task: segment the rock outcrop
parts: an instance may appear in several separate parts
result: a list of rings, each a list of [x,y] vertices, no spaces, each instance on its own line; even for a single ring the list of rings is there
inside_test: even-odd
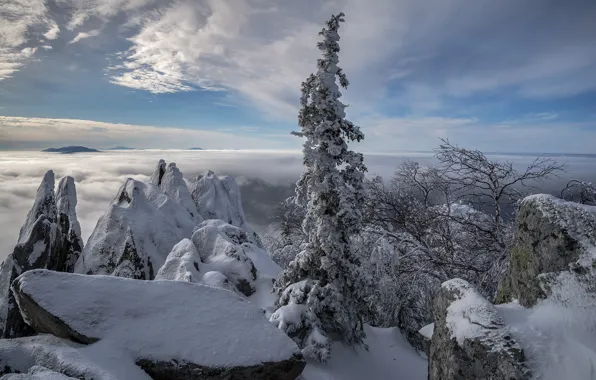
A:
[[[466,281],[459,279],[454,279],[443,283],[434,301],[435,324],[430,348],[429,365],[429,380],[463,380],[474,379],[497,380],[531,380],[531,373],[525,362],[524,351],[515,341],[493,305],[486,300]]]
[[[198,211],[205,220],[212,219],[218,219],[237,227],[245,231],[250,241],[261,248],[264,248],[260,238],[252,229],[246,220],[242,206],[240,191],[238,185],[233,177],[226,176],[220,177],[216,176],[214,172],[208,171],[205,175],[197,177],[190,190],[192,198],[196,204]]]
[[[0,268],[0,332],[2,338],[11,338],[30,335],[34,332],[23,322],[10,289],[11,282],[19,275],[31,269],[45,268],[58,271],[72,271],[74,262],[81,251],[82,245],[79,223],[76,216],[76,192],[73,177],[66,177],[61,180],[58,190],[58,197],[54,191],[55,179],[53,171],[48,171],[44,176],[37,192],[33,207],[29,212],[25,222],[20,231],[18,241],[12,253],[5,259]]]
[[[77,198],[75,183],[72,177],[68,176],[61,179],[59,183],[56,198],[58,223],[64,235],[64,245],[62,250],[63,255],[58,261],[59,265],[54,269],[60,271],[73,272],[76,263],[83,249],[83,242],[81,232],[81,228],[76,214]]]
[[[106,213],[99,220],[76,264],[75,273],[112,275],[137,279],[153,279],[158,270],[165,262],[167,256],[174,246],[184,238],[189,238],[196,224],[187,210],[162,192],[157,186],[140,182],[129,178],[119,191]]]
[[[164,193],[187,210],[195,222],[197,224],[203,221],[203,218],[198,214],[197,207],[192,198],[189,190],[183,177],[183,175],[177,167],[175,163],[171,162],[168,165],[161,179],[160,187]]]
[[[596,207],[588,206],[564,201],[548,195],[533,195],[522,200],[517,217],[514,244],[510,252],[508,274],[500,286],[497,298],[498,303],[508,302],[513,299],[518,299],[520,304],[527,307],[533,306],[540,300],[545,298],[551,293],[553,284],[560,275],[589,276],[593,277],[592,271],[596,256]]]
[[[289,337],[269,323],[261,311],[249,302],[231,292],[211,287],[180,281],[146,281],[106,276],[90,276],[41,270],[32,270],[18,277],[12,287],[24,319],[40,333],[47,333],[83,344],[90,344],[85,349],[89,358],[92,352],[100,363],[106,363],[106,353],[123,361],[128,357],[154,379],[190,380],[195,379],[266,379],[291,380],[299,376],[305,365],[299,349]]]
[[[197,250],[202,262],[208,265],[211,270],[221,272],[244,296],[250,296],[255,290],[255,282],[257,279],[257,269],[250,256],[254,251],[262,249],[249,242],[246,232],[239,228],[226,223],[220,220],[207,220],[198,226],[196,231],[192,234],[192,240]]]

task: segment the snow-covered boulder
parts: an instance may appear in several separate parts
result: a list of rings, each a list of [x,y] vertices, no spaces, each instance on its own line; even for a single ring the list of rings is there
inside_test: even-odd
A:
[[[257,278],[257,271],[252,261],[246,251],[253,247],[259,248],[248,243],[245,232],[239,228],[218,220],[207,220],[198,226],[197,230],[192,234],[192,240],[198,252],[202,262],[208,264],[211,269],[222,273],[235,285],[240,292],[247,296],[251,295],[255,289],[254,283]]]
[[[129,178],[121,188],[106,213],[100,218],[85,247],[76,265],[75,272],[89,274],[102,274],[141,279],[153,279],[157,271],[165,262],[167,255],[178,242],[191,236],[195,222],[187,210],[162,192],[157,186],[140,182]]]
[[[305,363],[296,344],[282,332],[269,323],[261,311],[243,298],[231,292],[207,286],[180,281],[146,281],[108,276],[90,276],[41,270],[32,270],[18,277],[12,284],[23,318],[38,331],[88,344],[89,356],[100,355],[97,360],[104,363],[107,359],[101,355],[117,356],[123,360],[128,356],[153,379],[279,379],[295,379],[303,370]]]
[[[454,279],[443,283],[434,301],[434,309],[435,321],[429,355],[429,380],[460,380],[475,379],[498,380],[530,380],[531,373],[525,362],[524,351],[514,339],[493,305],[484,298],[466,280]]]
[[[549,195],[533,195],[524,199],[521,203],[517,217],[514,244],[509,256],[509,264],[507,276],[500,286],[496,302],[503,303],[517,298],[523,306],[533,306],[541,299],[547,297],[551,290],[553,283],[560,272],[591,273],[596,259],[596,207],[561,200]]]
[[[216,176],[214,172],[208,171],[205,175],[197,177],[195,181],[191,186],[191,194],[192,198],[196,204],[199,213],[205,220],[212,219],[219,219],[229,224],[240,228],[245,231],[250,242],[262,248],[264,248],[260,238],[247,222],[242,207],[240,191],[238,185],[233,177],[226,176],[220,177]]]
[[[39,187],[32,207],[20,232],[17,244],[12,252],[5,260],[0,267],[0,335],[4,338],[11,338],[30,335],[32,331],[22,320],[10,290],[10,284],[20,274],[31,269],[44,268],[60,271],[72,271],[72,266],[82,247],[79,223],[76,216],[76,192],[73,177],[65,177],[60,182],[57,197],[54,191],[55,181],[54,173],[50,170],[45,174]]]
[[[195,283],[199,283],[201,279],[201,270],[200,272],[201,261],[197,251],[194,245],[190,239],[183,239],[172,248],[172,250],[167,257],[164,265],[159,270],[155,278],[157,280],[168,280],[183,281]]]
[[[274,263],[266,251],[251,242],[246,232],[240,228],[229,224],[221,220],[206,220],[198,226],[192,236],[192,240],[203,263],[205,263],[208,270],[217,271],[225,275],[243,295],[249,296],[255,292],[256,288],[262,280],[267,283],[271,289],[273,279],[281,272],[281,268]]]

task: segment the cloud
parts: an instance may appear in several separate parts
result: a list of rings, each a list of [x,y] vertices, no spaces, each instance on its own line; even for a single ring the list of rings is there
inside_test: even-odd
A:
[[[93,30],[89,32],[80,32],[68,43],[71,44],[72,44],[88,38],[97,36],[100,34],[100,30]]]
[[[84,120],[66,119],[32,118],[0,116],[0,148],[9,149],[17,149],[36,148],[52,146],[83,145],[104,148],[120,145],[142,148],[165,148],[182,149],[198,146],[208,149],[238,148],[267,149],[274,149],[291,147],[296,148],[299,143],[298,139],[287,136],[278,136],[260,137],[256,135],[249,129],[245,134],[239,133],[226,133],[218,131],[159,127],[108,123]]]
[[[60,29],[58,25],[55,21],[51,21],[50,24],[50,29],[44,34],[42,35],[48,40],[53,40],[57,38],[60,31]]]
[[[295,114],[298,84],[315,68],[317,34],[325,17],[332,12],[345,10],[348,22],[343,26],[340,59],[352,82],[346,98],[360,111],[372,107],[393,87],[401,94],[389,99],[395,105],[423,112],[441,109],[446,97],[470,97],[477,93],[511,89],[518,96],[531,98],[569,96],[596,89],[596,82],[591,74],[596,68],[596,50],[589,36],[596,34],[596,27],[592,21],[596,15],[596,7],[585,1],[574,7],[564,7],[551,2],[544,3],[534,0],[523,3],[507,0],[501,2],[456,0],[448,2],[433,0],[429,2],[380,0],[365,2],[360,0],[310,1],[281,6],[273,1],[236,0],[228,1],[179,1],[168,5],[139,22],[140,31],[130,39],[132,46],[124,55],[123,70],[113,75],[113,83],[154,92],[190,91],[194,87],[221,87],[236,91],[271,115],[285,117]]]
[[[52,23],[47,16],[47,9],[43,2],[38,1],[16,0],[7,1],[0,2],[0,46],[0,81],[9,78],[25,64],[34,54],[37,49],[35,46],[26,46],[37,36],[41,34],[39,28],[44,28]]]

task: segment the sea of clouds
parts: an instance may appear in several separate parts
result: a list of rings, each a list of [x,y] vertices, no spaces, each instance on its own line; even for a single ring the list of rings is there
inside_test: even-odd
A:
[[[60,154],[25,151],[17,152],[0,152],[0,261],[13,251],[19,231],[33,202],[37,188],[44,173],[51,169],[56,173],[56,185],[60,178],[66,175],[73,176],[76,182],[78,195],[77,213],[81,224],[84,241],[90,235],[99,217],[103,214],[125,180],[129,177],[147,182],[159,159],[164,159],[168,162],[175,162],[188,181],[210,169],[219,175],[231,175],[236,177],[244,194],[243,201],[248,219],[260,233],[266,231],[269,218],[275,210],[275,204],[292,192],[292,185],[298,179],[302,169],[302,158],[300,152],[294,151],[193,151],[171,150],[144,150],[140,151],[110,151],[98,153],[72,154]],[[596,158],[582,157],[564,157],[557,160],[566,163],[566,173],[559,178],[542,185],[541,192],[557,192],[571,177],[589,181],[596,179]],[[398,165],[407,159],[428,163],[432,161],[431,153],[404,153],[388,155],[367,154],[365,159],[370,175],[380,175],[387,178],[391,176]],[[511,160],[521,167],[531,161],[532,157],[512,156],[503,156],[499,158]]]

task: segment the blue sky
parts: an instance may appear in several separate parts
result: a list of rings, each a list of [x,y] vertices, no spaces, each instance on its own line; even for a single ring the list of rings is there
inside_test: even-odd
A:
[[[592,0],[499,0],[304,0],[300,1],[264,0],[10,0],[0,3],[0,149],[36,149],[49,146],[80,144],[102,148],[118,145],[148,148],[234,148],[299,149],[301,140],[288,134],[295,128],[300,82],[315,69],[317,34],[326,18],[333,12],[345,11],[346,23],[341,27],[341,63],[352,84],[344,93],[350,119],[362,127],[367,139],[354,149],[365,151],[431,150],[442,136],[464,146],[491,151],[596,153],[596,3]]]

